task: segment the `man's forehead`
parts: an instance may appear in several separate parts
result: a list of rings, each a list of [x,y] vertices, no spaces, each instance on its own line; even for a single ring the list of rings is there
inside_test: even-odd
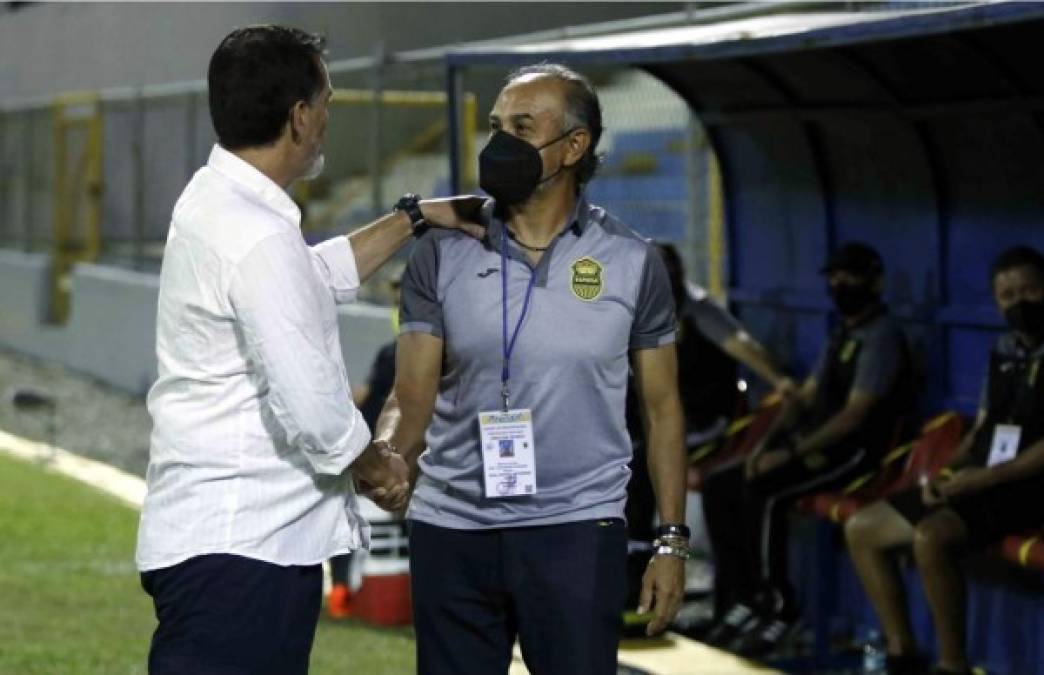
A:
[[[1022,265],[999,272],[995,280],[995,285],[997,289],[1009,287],[1014,289],[1024,285],[1039,286],[1044,285],[1044,279],[1038,271],[1033,267],[1029,265]]]
[[[530,74],[509,83],[501,92],[494,105],[494,111],[504,114],[528,114],[534,116],[551,114],[556,115],[561,111],[564,102],[562,94],[561,83],[551,78],[537,74]]]

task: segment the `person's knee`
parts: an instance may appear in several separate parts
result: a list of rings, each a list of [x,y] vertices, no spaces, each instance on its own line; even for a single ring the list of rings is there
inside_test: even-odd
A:
[[[955,516],[943,512],[922,520],[915,528],[913,540],[915,556],[920,560],[926,560],[951,555],[954,549],[964,542],[964,531],[962,526]]]
[[[850,549],[872,549],[888,547],[887,540],[894,539],[894,536],[887,536],[897,527],[894,516],[879,502],[860,510],[850,517],[846,523],[844,529],[847,542]]]
[[[856,513],[845,523],[844,531],[849,550],[855,549],[874,548],[875,535],[879,525],[877,515],[865,509]]]

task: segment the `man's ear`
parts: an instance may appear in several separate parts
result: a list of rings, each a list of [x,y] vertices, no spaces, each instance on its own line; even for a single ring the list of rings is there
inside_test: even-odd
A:
[[[566,141],[567,147],[567,154],[564,163],[567,166],[575,166],[585,155],[591,143],[591,134],[586,128],[580,128],[572,132]]]
[[[305,118],[307,110],[307,104],[303,101],[298,101],[291,107],[288,122],[290,130],[291,139],[295,144],[301,142],[301,131],[306,124]]]

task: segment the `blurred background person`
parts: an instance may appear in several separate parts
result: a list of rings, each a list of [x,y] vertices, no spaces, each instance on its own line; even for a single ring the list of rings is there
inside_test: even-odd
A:
[[[789,577],[787,513],[799,496],[841,485],[877,467],[884,455],[903,434],[904,426],[914,407],[914,373],[905,334],[882,300],[884,265],[879,253],[866,243],[852,242],[837,248],[821,270],[840,319],[815,368],[795,396],[789,398],[760,445],[749,456],[711,472],[704,487],[705,513],[715,555],[715,593],[719,596],[723,613],[706,639],[713,644],[752,656],[772,652],[787,636],[800,616]]]
[[[794,382],[777,369],[766,349],[746,331],[740,322],[700,286],[688,280],[682,259],[673,243],[658,242],[656,246],[665,263],[677,317],[678,384],[685,421],[687,453],[719,440],[742,407],[738,364],[743,364],[766,382],[780,396],[787,397],[795,392]],[[644,428],[633,371],[629,377],[627,400],[627,425],[634,450],[627,492],[626,516],[630,541],[628,570],[631,600],[636,601],[641,588],[641,579],[655,539],[655,497],[648,470]],[[711,585],[710,540],[707,535],[702,506],[702,492],[689,491],[686,502],[686,522],[691,532],[691,544],[696,558],[687,564],[687,590],[704,593]]]
[[[766,349],[747,332],[736,318],[710,297],[706,290],[687,279],[683,263],[674,245],[662,242],[656,244],[666,266],[678,322],[677,352],[678,356],[678,384],[685,418],[687,450],[691,451],[720,436],[741,406],[737,362],[748,367],[781,395],[789,397],[795,390],[794,382],[777,369]],[[629,383],[627,402],[627,425],[635,450],[630,466],[632,474],[628,487],[627,515],[629,536],[634,541],[651,542],[654,536],[655,501],[646,465],[645,438],[633,373]],[[689,522],[690,528],[702,526],[702,515],[698,512],[697,522]],[[690,501],[699,496],[689,494]]]
[[[859,576],[881,622],[887,642],[887,675],[917,675],[928,670],[923,654],[919,654],[908,611],[903,583],[891,554],[896,547],[913,545],[914,556],[931,611],[939,647],[938,662],[931,672],[938,675],[971,675],[966,650],[966,609],[964,575],[959,565],[962,551],[995,543],[1010,534],[1044,526],[1044,375],[1040,371],[1044,356],[1044,257],[1034,248],[1020,246],[1007,249],[993,263],[989,282],[998,309],[1010,330],[999,337],[992,351],[975,425],[965,437],[946,468],[919,486],[885,498],[856,513],[845,526],[848,545]]]

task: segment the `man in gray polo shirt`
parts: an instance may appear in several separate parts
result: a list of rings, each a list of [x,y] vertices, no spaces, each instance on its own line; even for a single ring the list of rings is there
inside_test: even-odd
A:
[[[661,521],[660,546],[646,573],[639,611],[653,611],[649,632],[661,631],[676,612],[681,596],[685,555],[683,421],[677,388],[674,306],[663,261],[655,248],[583,196],[582,187],[598,167],[595,149],[602,130],[598,99],[587,79],[559,65],[540,65],[511,74],[490,115],[492,135],[480,158],[481,186],[493,196],[484,212],[489,234],[482,242],[433,231],[419,241],[404,276],[395,392],[377,425],[377,437],[395,444],[406,457],[416,482],[408,515],[411,522],[411,565],[419,673],[488,675],[507,672],[516,635],[528,667],[535,674],[615,675],[619,625],[626,593],[626,534],[623,516],[631,448],[624,417],[629,357],[633,359],[648,429],[650,467]]]
[[[788,509],[800,496],[837,488],[878,467],[885,453],[903,436],[904,423],[912,413],[915,397],[911,357],[903,330],[882,300],[885,264],[873,246],[853,241],[835,250],[821,271],[840,318],[814,369],[794,397],[789,398],[759,446],[745,460],[720,467],[707,477],[704,487],[705,515],[716,558],[716,592],[721,608],[728,608],[705,640],[747,655],[762,655],[775,649],[797,626],[798,612],[787,565]]]

